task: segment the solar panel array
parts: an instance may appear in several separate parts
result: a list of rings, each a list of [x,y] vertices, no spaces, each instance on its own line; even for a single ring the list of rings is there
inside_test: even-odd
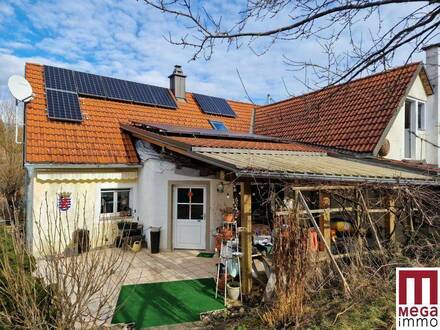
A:
[[[44,70],[46,89],[48,100],[48,110],[49,118],[54,119],[74,121],[81,121],[82,117],[79,107],[79,102],[78,95],[92,96],[93,97],[137,103],[173,109],[177,108],[176,103],[169,89],[165,88],[107,77],[55,67],[45,65]],[[72,105],[72,109],[63,108]],[[50,97],[53,102],[49,102],[49,93]],[[63,95],[66,93],[70,93],[70,95]],[[76,101],[72,100],[76,97]],[[60,93],[53,93],[55,91]]]
[[[235,113],[225,99],[199,94],[193,94],[196,101],[201,108],[204,113],[222,116],[231,117],[236,117]]]

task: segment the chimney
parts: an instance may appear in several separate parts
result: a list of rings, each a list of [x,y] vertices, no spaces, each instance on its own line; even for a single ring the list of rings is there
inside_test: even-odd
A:
[[[186,76],[183,73],[182,67],[179,65],[175,65],[173,73],[169,76],[170,82],[170,88],[173,93],[177,99],[185,99],[186,88],[185,85]]]
[[[425,67],[428,77],[433,88],[433,95],[429,96],[427,102],[427,139],[437,145],[440,145],[440,108],[439,85],[440,80],[439,76],[440,72],[440,43],[424,47],[423,49],[426,54],[426,62]],[[428,163],[440,164],[440,152],[438,148],[428,148],[426,151]]]

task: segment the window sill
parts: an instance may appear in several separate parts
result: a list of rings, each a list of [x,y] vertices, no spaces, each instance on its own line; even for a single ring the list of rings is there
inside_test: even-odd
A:
[[[102,221],[110,221],[108,222],[117,221],[135,221],[135,220],[134,216],[129,216],[111,215],[100,215],[99,220]]]

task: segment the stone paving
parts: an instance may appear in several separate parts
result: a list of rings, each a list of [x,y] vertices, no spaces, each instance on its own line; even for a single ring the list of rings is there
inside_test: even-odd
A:
[[[161,252],[157,254],[152,254],[145,249],[135,253],[130,251],[126,251],[126,265],[122,265],[122,269],[128,267],[128,272],[123,285],[131,284],[148,283],[179,280],[203,278],[211,277],[215,278],[216,274],[216,264],[219,260],[215,257],[211,258],[196,257],[199,251],[181,250],[177,250],[170,252]]]

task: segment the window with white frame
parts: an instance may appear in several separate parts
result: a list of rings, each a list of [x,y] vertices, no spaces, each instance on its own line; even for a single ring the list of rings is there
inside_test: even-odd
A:
[[[417,126],[419,130],[425,130],[425,103],[421,102],[419,102],[417,103],[418,111],[418,124]]]
[[[112,214],[119,214],[122,212],[130,212],[130,189],[101,189],[101,209],[100,213],[109,215]]]

